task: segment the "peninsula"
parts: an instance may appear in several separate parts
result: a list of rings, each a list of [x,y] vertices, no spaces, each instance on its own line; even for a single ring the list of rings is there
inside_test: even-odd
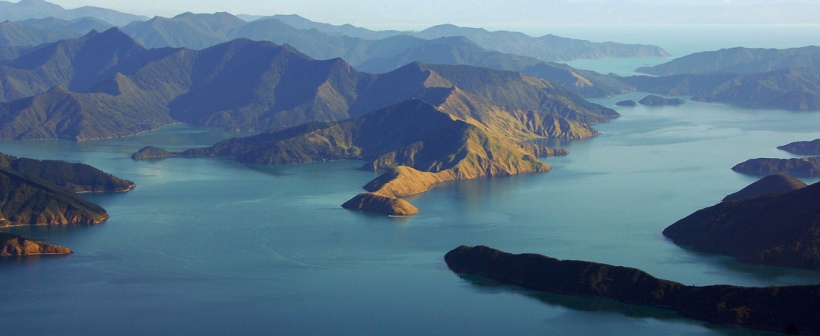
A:
[[[731,169],[737,172],[756,175],[762,175],[778,173],[785,173],[793,176],[808,177],[820,176],[820,157],[806,157],[802,158],[779,159],[775,158],[763,158],[751,159],[736,165]]]
[[[812,141],[803,141],[793,142],[786,145],[778,146],[777,148],[788,152],[793,154],[802,155],[820,155],[820,139],[816,139]]]
[[[658,278],[638,269],[584,261],[560,260],[537,254],[512,254],[483,246],[461,246],[448,252],[444,258],[449,268],[457,273],[470,274],[489,278],[499,282],[536,290],[562,294],[588,296],[617,300],[622,302],[675,310],[687,316],[715,323],[792,333],[820,334],[820,310],[815,308],[820,300],[820,285],[769,287],[757,288],[726,285],[692,286]]]
[[[691,247],[699,251],[729,255],[745,262],[778,266],[813,269],[820,269],[820,209],[817,205],[820,198],[820,184],[815,184],[781,193],[766,192],[760,196],[733,201],[725,201],[710,207],[697,211],[667,227],[662,233],[677,244]],[[756,184],[770,184],[764,181]],[[754,184],[748,188],[755,189]]]

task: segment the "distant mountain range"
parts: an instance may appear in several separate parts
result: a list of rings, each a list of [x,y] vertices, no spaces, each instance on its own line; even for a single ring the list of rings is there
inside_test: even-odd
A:
[[[562,111],[564,120],[541,130],[538,136],[578,138],[596,134],[587,125],[608,120],[615,112],[590,103],[558,86],[542,80],[511,72],[503,72],[466,66],[434,67],[414,65],[380,75],[359,72],[340,59],[317,61],[288,46],[279,46],[272,43],[236,40],[199,51],[184,49],[146,49],[118,29],[113,28],[103,33],[92,32],[80,39],[65,40],[41,47],[18,58],[0,65],[1,105],[0,137],[32,140],[55,138],[82,140],[132,135],[179,121],[195,124],[242,129],[281,129],[311,121],[333,121],[358,116],[415,96],[427,88],[450,89],[455,86],[516,114],[531,111]]]
[[[621,78],[622,81],[641,91],[677,96],[682,95],[692,96],[693,100],[709,102],[719,102],[754,108],[772,108],[807,111],[820,110],[820,47],[806,47],[785,50],[737,48],[693,54],[650,68],[639,68],[637,71],[658,75],[663,77],[636,76]]]
[[[791,68],[820,68],[820,46],[809,46],[800,48],[780,49],[745,48],[740,47],[715,51],[701,52],[678,58],[669,62],[651,67],[640,67],[635,71],[657,76],[690,75],[701,74],[724,73],[743,74],[762,73]]]
[[[0,228],[11,226],[41,225],[92,224],[99,223],[109,218],[105,209],[80,197],[75,193],[98,192],[127,192],[136,186],[133,182],[119,178],[88,165],[61,161],[20,158],[0,153]],[[30,240],[15,234],[0,232],[0,256],[18,256],[48,254],[69,254],[73,252],[67,248]]]
[[[67,10],[58,5],[41,0],[21,0],[16,3],[5,1],[0,1],[0,21],[17,21],[31,19],[41,19],[51,17],[67,20],[72,20],[85,17],[94,17],[114,25],[119,26],[125,25],[133,21],[146,20],[147,17],[124,13],[108,9],[87,6],[69,10]]]
[[[319,59],[342,57],[354,64],[358,63],[351,53],[361,52],[361,47],[385,39],[401,36],[425,40],[436,39],[443,37],[466,37],[485,49],[531,57],[546,61],[563,61],[584,58],[625,57],[663,57],[669,54],[657,46],[620,44],[610,42],[600,43],[570,39],[549,35],[535,38],[522,33],[506,32],[491,32],[481,29],[459,27],[451,25],[436,26],[417,33],[393,31],[377,32],[348,25],[338,26],[313,22],[295,15],[266,17],[249,22],[227,13],[203,14],[184,13],[172,18],[156,17],[147,21],[132,23],[122,29],[148,47],[184,47],[199,49],[236,38],[247,38],[270,41],[280,44],[290,44],[309,55]],[[391,52],[399,52],[408,47],[394,48]]]

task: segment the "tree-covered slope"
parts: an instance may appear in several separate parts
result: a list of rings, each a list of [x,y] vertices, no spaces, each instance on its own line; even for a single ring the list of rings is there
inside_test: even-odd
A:
[[[66,190],[44,181],[21,174],[8,168],[0,167],[0,226],[17,225],[50,225],[73,224],[94,224],[102,222],[108,218],[106,211],[97,205],[87,201]]]
[[[711,207],[700,210],[676,222],[663,231],[664,235],[674,240],[677,244],[689,246],[704,252],[726,254],[748,262],[790,267],[813,268],[820,268],[820,207],[817,206],[820,199],[820,184],[815,184],[784,193],[766,195],[745,200],[722,202]]]
[[[8,168],[26,176],[32,176],[38,179],[46,181],[76,193],[99,192],[123,192],[131,190],[136,186],[134,182],[116,177],[89,165],[55,160],[38,160],[27,158],[19,158],[0,153],[0,167]]]
[[[482,246],[460,246],[445,254],[444,259],[450,269],[457,273],[486,277],[504,284],[520,286],[528,289],[562,294],[604,298],[628,303],[675,310],[687,316],[711,322],[755,329],[764,329],[793,334],[820,334],[820,313],[815,307],[820,301],[820,285],[793,286],[745,287],[727,285],[689,286],[676,282],[657,278],[639,269],[577,260],[561,260],[537,254],[513,254]]]

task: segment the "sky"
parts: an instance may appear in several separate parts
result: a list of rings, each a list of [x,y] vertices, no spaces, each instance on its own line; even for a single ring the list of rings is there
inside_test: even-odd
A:
[[[820,24],[820,1],[814,0],[507,0],[501,1],[479,0],[359,0],[351,1],[329,0],[130,0],[49,0],[68,9],[84,6],[96,6],[152,17],[156,15],[170,17],[184,12],[205,13],[224,12],[256,15],[297,14],[315,21],[336,24],[348,23],[373,29],[388,29],[417,30],[443,23],[492,29],[577,25],[646,25],[669,24]]]

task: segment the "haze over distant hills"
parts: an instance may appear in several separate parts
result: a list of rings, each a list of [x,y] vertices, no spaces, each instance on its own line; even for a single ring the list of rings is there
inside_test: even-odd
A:
[[[511,111],[563,110],[565,120],[543,130],[539,136],[578,138],[596,134],[587,127],[591,123],[605,121],[608,116],[590,117],[585,111],[603,109],[546,81],[510,72],[501,72],[471,67],[438,67],[433,71],[449,73],[449,81],[423,67],[407,67],[382,75],[361,73],[339,58],[318,62],[288,46],[279,46],[270,42],[237,40],[199,51],[183,49],[146,49],[115,27],[103,33],[91,33],[79,39],[61,41],[39,49],[0,66],[2,93],[0,135],[7,138],[30,139],[59,138],[81,140],[131,135],[179,121],[195,124],[243,129],[280,129],[311,121],[334,121],[359,115],[402,101],[429,87],[449,88],[457,84],[463,91],[482,90],[479,96]],[[474,75],[479,76],[473,84],[464,80]],[[492,79],[502,82],[483,82]],[[506,83],[502,90],[498,83]]]
[[[637,68],[637,72],[658,76],[667,76],[689,74],[729,73],[741,74],[762,73],[789,68],[810,67],[816,68],[820,66],[820,46],[808,46],[800,48],[780,49],[746,48],[740,47],[697,53],[686,56],[655,66]]]
[[[348,25],[338,26],[316,23],[297,16],[274,16],[246,22],[237,17],[227,13],[203,14],[183,13],[172,18],[156,17],[146,21],[134,22],[124,27],[124,31],[148,47],[184,47],[199,49],[236,38],[247,38],[270,41],[280,44],[289,44],[317,59],[341,57],[356,65],[360,61],[353,56],[357,53],[372,56],[372,50],[365,52],[361,48],[381,40],[402,35],[415,37],[424,40],[462,36],[467,38],[486,49],[519,55],[528,56],[547,61],[562,61],[583,58],[628,57],[652,57],[669,56],[664,50],[656,46],[623,44],[609,42],[599,43],[558,37],[551,35],[540,37],[532,37],[522,33],[498,31],[490,32],[483,29],[458,27],[453,25],[440,25],[417,33],[392,31],[377,32]]]
[[[114,25],[124,25],[134,21],[147,19],[148,17],[124,13],[113,10],[98,7],[88,6],[68,10],[58,5],[42,0],[21,0],[16,3],[5,1],[0,1],[0,21],[4,21],[8,20],[15,21],[30,19],[41,19],[51,17],[67,20],[71,20],[86,17],[94,17]]]
[[[728,103],[748,107],[814,111],[820,109],[820,47],[811,46],[802,48],[786,49],[765,49],[737,48],[699,53],[679,58],[669,62],[649,68],[641,68],[636,70],[664,77],[634,76],[621,79],[639,90],[667,95],[688,95],[699,101]]]

